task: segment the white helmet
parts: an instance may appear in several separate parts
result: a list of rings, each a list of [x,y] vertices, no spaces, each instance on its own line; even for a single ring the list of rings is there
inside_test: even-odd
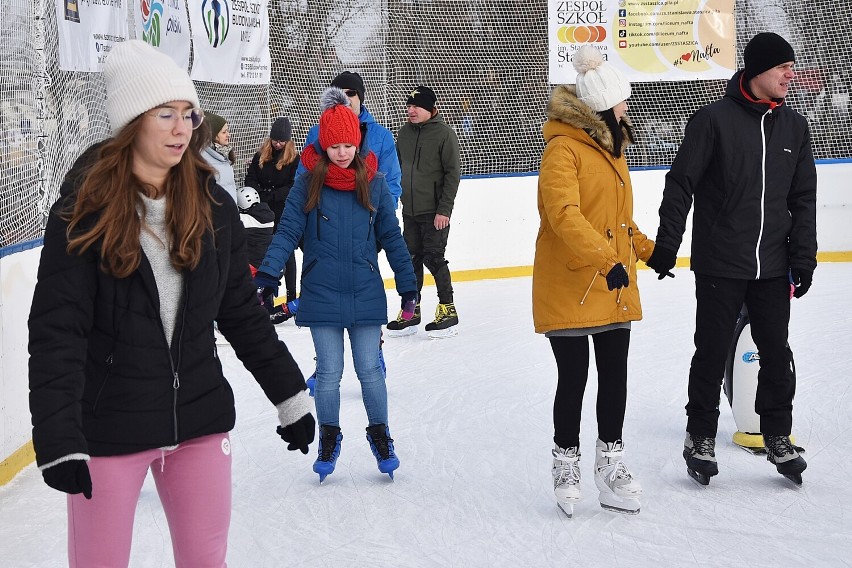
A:
[[[256,189],[247,186],[239,189],[237,193],[237,204],[239,208],[244,210],[249,208],[254,204],[260,202],[259,195]]]

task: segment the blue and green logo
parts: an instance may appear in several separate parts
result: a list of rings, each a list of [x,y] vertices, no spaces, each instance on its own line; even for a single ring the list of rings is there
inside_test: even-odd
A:
[[[214,47],[218,47],[224,43],[228,35],[230,18],[230,8],[228,0],[203,0],[201,8],[203,20],[209,43]]]
[[[142,33],[142,40],[155,47],[159,47],[161,40],[161,23],[163,19],[164,8],[162,3],[158,0],[141,0],[140,5],[143,26]]]

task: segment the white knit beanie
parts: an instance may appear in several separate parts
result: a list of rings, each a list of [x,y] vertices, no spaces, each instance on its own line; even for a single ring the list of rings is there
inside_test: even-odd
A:
[[[186,71],[180,68],[171,57],[146,43],[139,40],[129,40],[115,45],[107,57],[104,66],[104,78],[106,86],[106,109],[113,135],[117,134],[120,130],[135,118],[148,110],[172,101],[187,101],[197,108],[200,104],[196,90]]]
[[[631,85],[616,68],[604,61],[602,53],[596,47],[589,45],[584,45],[574,53],[573,64],[578,73],[576,80],[576,91],[579,99],[595,111],[599,112],[610,109],[631,96]]]

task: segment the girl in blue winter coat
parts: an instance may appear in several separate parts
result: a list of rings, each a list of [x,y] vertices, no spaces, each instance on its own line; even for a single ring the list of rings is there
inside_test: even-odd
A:
[[[381,327],[387,323],[386,293],[378,265],[376,240],[382,243],[395,276],[397,290],[404,306],[416,302],[417,285],[410,257],[396,218],[394,203],[383,175],[377,172],[377,160],[374,152],[358,153],[361,134],[358,119],[348,107],[348,98],[342,90],[332,86],[323,93],[321,100],[324,111],[320,119],[318,143],[306,147],[300,159],[308,172],[298,177],[288,197],[277,231],[254,280],[265,296],[277,292],[278,275],[300,240],[304,237],[304,265],[296,324],[310,328],[317,356],[315,400],[320,428],[319,455],[313,466],[321,481],[334,470],[341,446],[342,435],[339,422],[340,386],[343,371],[344,329],[348,332],[355,371],[360,382],[368,420],[367,437],[381,472],[392,476],[399,464],[388,428],[387,390],[379,358]]]

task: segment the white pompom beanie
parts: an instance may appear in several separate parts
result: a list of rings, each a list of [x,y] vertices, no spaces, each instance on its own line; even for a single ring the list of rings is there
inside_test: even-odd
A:
[[[626,79],[616,68],[604,61],[602,53],[596,47],[589,45],[583,45],[574,55],[573,64],[578,73],[576,80],[576,91],[579,99],[595,111],[599,112],[610,109],[631,96],[631,85]]]
[[[106,88],[106,109],[113,136],[139,115],[153,108],[172,101],[187,101],[197,108],[200,104],[196,90],[186,71],[180,68],[171,57],[146,43],[139,40],[129,40],[115,45],[107,57],[104,66],[104,77]]]

